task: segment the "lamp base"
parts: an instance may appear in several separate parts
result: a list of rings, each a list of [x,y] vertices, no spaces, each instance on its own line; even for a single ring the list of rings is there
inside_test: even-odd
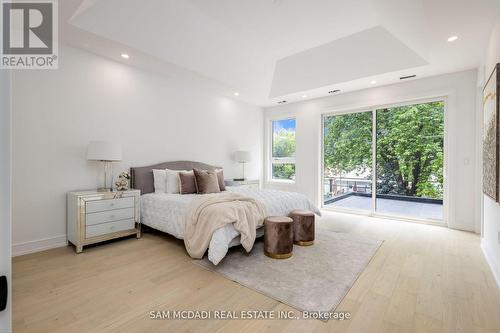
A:
[[[97,192],[111,192],[113,191],[109,188],[99,188],[98,187]]]

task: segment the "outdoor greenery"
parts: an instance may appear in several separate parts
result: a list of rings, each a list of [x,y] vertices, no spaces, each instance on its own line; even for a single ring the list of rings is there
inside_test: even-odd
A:
[[[377,141],[377,193],[436,198],[442,199],[443,193],[443,144],[444,122],[444,106],[443,102],[428,103],[377,110],[377,127],[376,131]],[[372,112],[367,112],[325,117],[324,134],[324,161],[326,174],[342,176],[348,173],[354,172],[360,175],[371,171],[372,163]]]
[[[295,164],[273,164],[272,169],[273,175],[273,179],[286,179],[290,180],[295,178]]]
[[[350,172],[355,172],[359,175],[364,173],[372,167],[372,112],[361,112],[337,116],[326,117],[324,124],[324,164],[327,174],[342,176]]]
[[[295,138],[295,130],[289,129],[281,129],[273,132],[273,144],[272,151],[273,158],[286,158],[295,156],[296,143]],[[295,164],[289,163],[273,163],[272,168],[273,179],[295,179]]]
[[[281,129],[273,133],[273,157],[281,158],[295,156],[296,143],[295,140],[295,131],[290,129]]]

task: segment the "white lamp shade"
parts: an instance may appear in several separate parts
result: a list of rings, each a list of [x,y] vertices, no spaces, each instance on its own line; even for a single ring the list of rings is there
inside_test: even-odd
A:
[[[87,156],[87,160],[104,161],[122,161],[122,152],[121,145],[109,142],[101,141],[91,141],[88,147]]]
[[[236,151],[234,157],[237,162],[250,162],[252,158],[251,153],[252,152],[246,151]]]

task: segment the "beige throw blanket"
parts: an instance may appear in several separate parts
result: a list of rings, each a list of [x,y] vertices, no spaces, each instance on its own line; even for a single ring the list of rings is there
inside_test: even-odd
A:
[[[219,228],[227,224],[232,223],[234,227],[241,235],[241,244],[248,253],[252,248],[256,237],[256,231],[257,227],[262,226],[265,215],[265,210],[262,204],[256,200],[236,193],[225,192],[221,194],[215,194],[205,195],[192,202],[187,209],[184,241],[187,251],[192,258],[202,258],[208,247],[214,232]]]

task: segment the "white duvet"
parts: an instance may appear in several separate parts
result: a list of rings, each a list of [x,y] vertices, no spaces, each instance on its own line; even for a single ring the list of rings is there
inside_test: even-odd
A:
[[[186,195],[159,193],[150,193],[141,196],[141,223],[153,228],[172,235],[180,239],[184,239],[185,215],[188,206],[199,194]],[[256,199],[262,202],[266,210],[267,216],[287,216],[292,209],[303,209],[313,211],[320,216],[320,211],[303,195],[298,193],[273,190],[268,190],[252,189],[241,187],[227,187],[227,190],[239,193]],[[212,236],[208,252],[208,259],[216,265],[222,260],[231,246],[239,245],[239,234],[234,228],[232,224],[230,224],[217,230]],[[257,231],[257,236],[261,236],[263,232],[262,228]]]

